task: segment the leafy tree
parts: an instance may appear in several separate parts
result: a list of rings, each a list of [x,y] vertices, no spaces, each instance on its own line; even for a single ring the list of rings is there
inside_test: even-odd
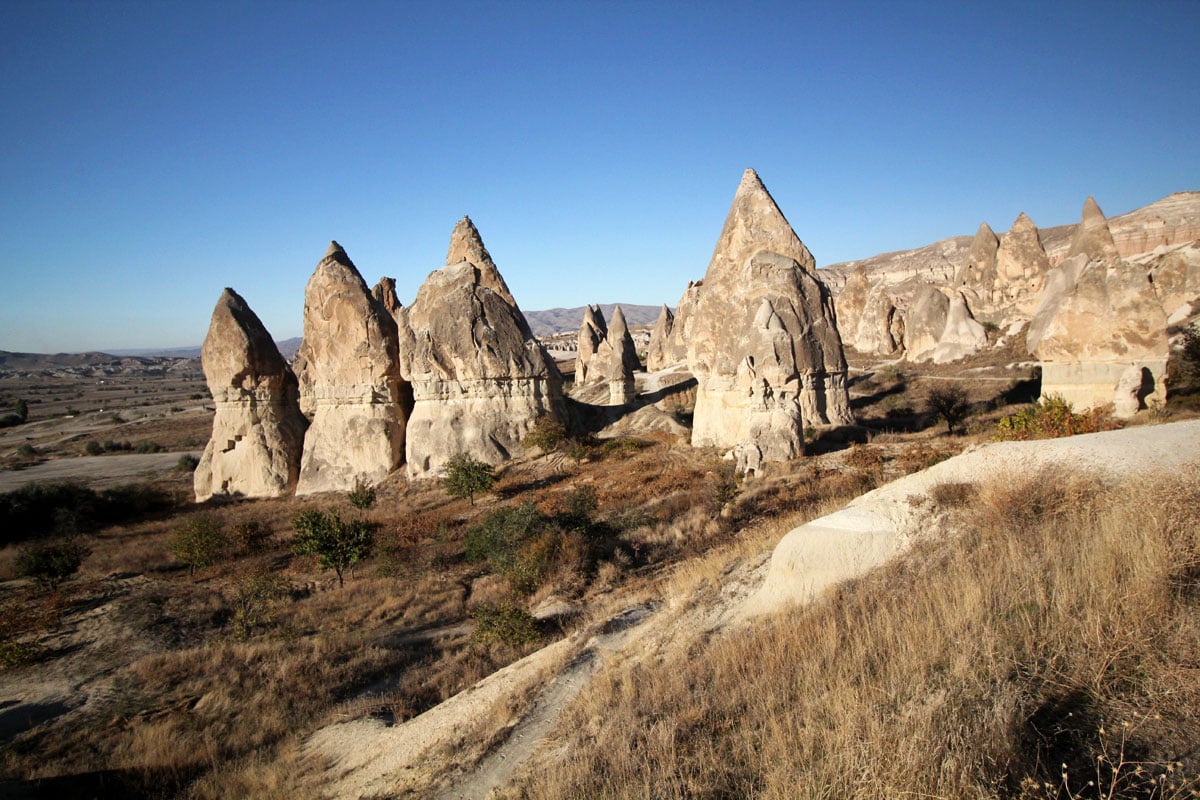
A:
[[[249,639],[258,628],[265,628],[275,620],[275,608],[288,595],[289,587],[281,577],[265,572],[254,572],[241,578],[235,587],[232,599],[234,611],[232,621],[237,636],[243,639]]]
[[[225,556],[229,548],[229,539],[220,520],[212,515],[205,514],[191,517],[177,527],[171,542],[171,550],[176,559],[189,567],[189,574],[194,575],[197,569],[202,569],[217,563]]]
[[[368,557],[373,549],[376,525],[366,520],[355,520],[343,521],[336,513],[315,511],[301,512],[292,523],[297,534],[293,551],[298,555],[314,555],[323,569],[332,569],[336,572],[340,586],[344,586],[344,571],[358,562]]]
[[[927,410],[946,422],[948,432],[952,433],[971,413],[971,408],[967,394],[962,388],[955,386],[945,386],[935,388],[930,392],[926,399]]]
[[[25,548],[18,555],[15,564],[15,568],[17,576],[33,578],[43,588],[55,589],[63,581],[77,572],[87,554],[87,549],[73,541],[69,540],[63,542],[53,543],[35,544]]]
[[[444,489],[452,496],[461,498],[467,497],[473,507],[475,494],[489,490],[496,482],[493,466],[475,459],[464,453],[455,455],[446,465],[444,477],[442,481]]]

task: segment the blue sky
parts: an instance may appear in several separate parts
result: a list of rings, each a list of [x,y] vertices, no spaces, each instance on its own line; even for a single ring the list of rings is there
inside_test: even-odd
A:
[[[0,51],[0,349],[41,352],[198,345],[223,286],[237,288],[279,340],[300,334],[304,284],[331,238],[343,244],[369,283],[390,274],[406,304],[428,272],[442,265],[454,222],[469,213],[523,309],[614,302],[675,304],[688,280],[702,276],[743,168],[755,167],[820,266],[972,232],[984,218],[1001,231],[1023,210],[1042,226],[1074,222],[1088,193],[1112,216],[1200,183],[1200,2],[1079,3],[389,2],[13,2],[0,4],[6,46]]]

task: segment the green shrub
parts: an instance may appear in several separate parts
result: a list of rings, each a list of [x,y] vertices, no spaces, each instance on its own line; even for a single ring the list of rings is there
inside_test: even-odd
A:
[[[190,517],[177,527],[171,542],[171,552],[177,560],[189,567],[189,574],[194,575],[196,570],[212,566],[225,558],[229,550],[230,543],[222,522],[215,516],[207,514]]]
[[[176,469],[181,472],[194,472],[199,464],[199,459],[191,454],[182,454],[176,462]]]
[[[21,422],[27,421],[28,417],[28,403],[23,399],[18,399],[13,406],[15,414],[20,418]]]
[[[104,453],[104,449],[100,444],[100,443],[94,440],[89,440],[85,445],[85,454],[92,456],[98,456]]]
[[[567,431],[565,426],[548,415],[544,415],[538,418],[531,429],[526,435],[522,442],[527,448],[537,448],[547,453],[557,450],[567,439]]]
[[[580,564],[588,555],[580,532],[565,532],[557,520],[541,513],[532,502],[527,502],[498,509],[484,516],[480,523],[468,529],[465,538],[465,554],[469,561],[486,561],[492,570],[505,578],[515,590],[528,593],[544,584],[557,567],[570,563]],[[586,504],[587,500],[580,498],[579,503]]]
[[[32,578],[41,587],[51,589],[57,588],[59,584],[77,572],[88,552],[84,547],[73,541],[68,540],[62,542],[31,545],[23,549],[16,558],[15,571],[18,576]]]
[[[0,642],[0,669],[14,668],[31,663],[41,655],[40,649],[34,644],[10,640]]]
[[[475,459],[461,452],[452,458],[445,466],[445,475],[442,480],[442,485],[450,496],[469,499],[472,506],[475,494],[490,490],[496,481],[493,466]]]
[[[355,520],[343,521],[336,513],[316,511],[306,511],[298,514],[293,523],[296,533],[294,552],[298,555],[316,557],[322,569],[334,569],[339,581],[339,586],[344,586],[344,571],[358,562],[368,557],[373,549],[375,533],[378,526],[365,520]]]
[[[91,520],[96,516],[99,504],[97,495],[90,489],[76,481],[31,483],[11,492],[0,494],[0,545],[56,533],[71,533],[78,529],[81,521]]]
[[[1121,427],[1105,410],[1093,409],[1078,415],[1065,399],[1057,395],[1049,395],[1042,399],[998,420],[994,438],[998,440],[1027,440],[1062,437],[1113,429]]]
[[[356,508],[361,510],[365,510],[371,507],[376,500],[377,494],[376,488],[365,482],[360,478],[356,478],[354,488],[348,492],[347,497],[351,505]]]
[[[472,637],[475,641],[487,644],[496,643],[516,647],[535,642],[543,637],[538,622],[528,611],[521,607],[508,603],[503,603],[495,606],[481,605],[471,613],[477,623]]]
[[[22,444],[17,449],[16,454],[21,458],[34,458],[40,454],[37,449],[31,445],[27,444]]]

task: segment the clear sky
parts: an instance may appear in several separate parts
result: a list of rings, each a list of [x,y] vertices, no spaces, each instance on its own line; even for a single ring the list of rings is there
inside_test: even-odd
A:
[[[1200,184],[1200,2],[698,2],[254,2],[9,0],[0,4],[0,235],[0,349],[41,352],[199,345],[222,287],[238,289],[278,340],[301,334],[304,283],[332,238],[341,242],[369,283],[390,274],[406,304],[428,272],[442,265],[454,222],[470,214],[521,306],[526,310],[597,302],[676,303],[689,279],[702,276],[744,167],[754,166],[821,266],[970,233],[985,219],[1001,232],[1024,210],[1042,227],[1076,221],[1088,193],[1112,216]]]

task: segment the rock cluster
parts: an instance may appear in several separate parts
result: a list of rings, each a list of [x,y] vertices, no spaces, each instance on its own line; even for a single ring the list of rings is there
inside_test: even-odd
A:
[[[436,474],[452,456],[462,453],[495,465],[513,456],[526,433],[542,417],[566,421],[560,373],[536,340],[470,218],[463,218],[452,233],[446,266],[429,274],[407,312],[408,331],[402,336],[401,359],[405,376],[412,385],[414,404],[408,423],[406,459],[409,477],[416,478]]]
[[[609,405],[623,405],[633,402],[636,396],[634,374],[640,367],[635,345],[631,335],[622,309],[618,306],[614,311],[613,316],[603,340],[599,343],[591,362],[591,382],[607,382],[610,390]]]
[[[733,451],[742,470],[751,471],[762,461],[785,460],[803,452],[803,427],[853,422],[846,385],[846,365],[831,298],[815,273],[815,262],[753,170],[745,171],[708,268],[688,336],[688,366],[698,382],[692,441],[695,446],[713,446]]]
[[[607,335],[607,328],[602,311],[599,306],[588,305],[585,309],[584,316],[579,332],[574,378],[576,385],[581,386],[596,382],[589,369],[592,358]]]
[[[1063,397],[1078,410],[1113,404],[1117,414],[1125,417],[1150,404],[1165,402],[1165,369],[1169,351],[1166,315],[1146,267],[1121,259],[1104,217],[1094,200],[1089,197],[1083,208],[1083,220],[1076,232],[1065,260],[1049,272],[1041,299],[1028,329],[1026,346],[1042,363],[1042,397],[1054,394]]]
[[[200,355],[206,380],[216,407],[212,434],[194,474],[194,489],[198,502],[215,495],[237,495],[247,497],[275,497],[293,490],[299,476],[306,421],[298,405],[298,382],[258,317],[237,293],[227,287],[217,302]]]

